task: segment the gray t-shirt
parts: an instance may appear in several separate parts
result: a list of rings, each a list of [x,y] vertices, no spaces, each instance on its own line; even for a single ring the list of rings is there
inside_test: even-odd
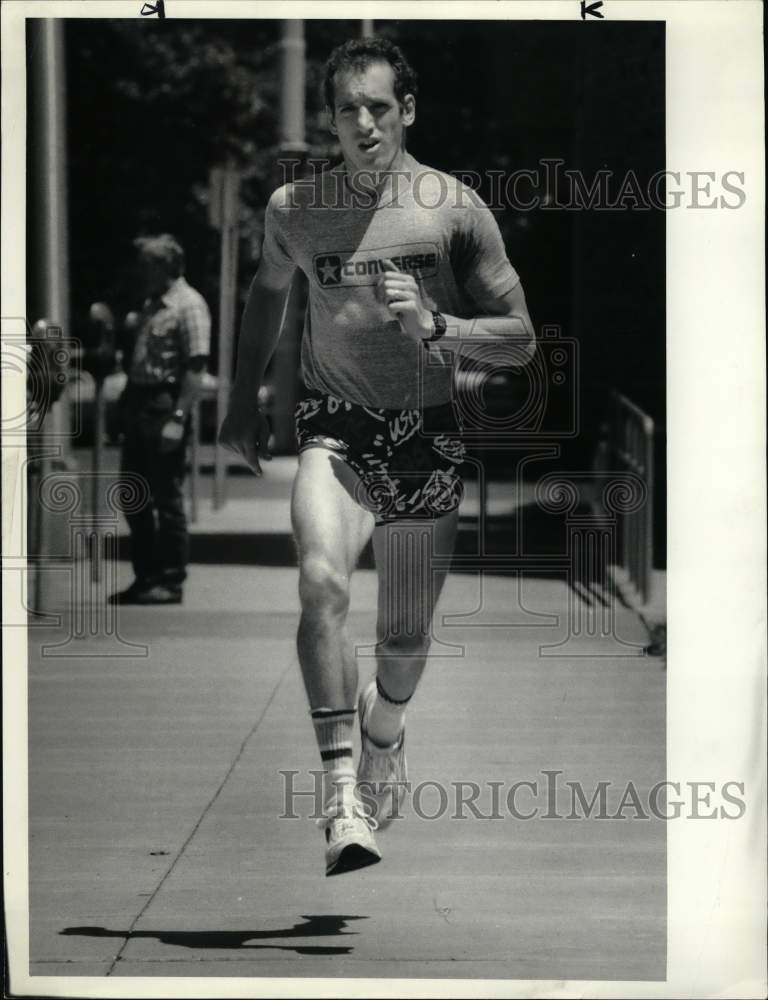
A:
[[[464,319],[483,314],[480,304],[510,291],[520,280],[507,258],[501,234],[492,213],[476,194],[452,176],[424,166],[407,154],[402,172],[393,174],[374,205],[367,196],[350,194],[343,166],[276,189],[267,206],[263,258],[278,268],[300,267],[309,280],[309,299],[301,350],[302,375],[307,388],[361,405],[395,409],[437,405],[450,400],[455,357],[445,340],[426,349],[406,333],[375,293],[378,277],[384,269],[381,262],[388,258],[400,269],[419,278],[426,307]]]

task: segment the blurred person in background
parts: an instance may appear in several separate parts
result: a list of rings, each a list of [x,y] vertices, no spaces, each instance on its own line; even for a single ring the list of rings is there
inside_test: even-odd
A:
[[[123,436],[121,472],[142,476],[148,486],[149,500],[141,509],[125,511],[131,538],[131,558],[135,579],[127,589],[109,597],[112,604],[164,605],[181,603],[188,562],[188,533],[183,491],[191,411],[199,397],[210,351],[211,318],[205,299],[184,279],[184,250],[171,234],[140,237],[134,241],[145,302],[135,322],[136,331],[126,387],[119,403]]]

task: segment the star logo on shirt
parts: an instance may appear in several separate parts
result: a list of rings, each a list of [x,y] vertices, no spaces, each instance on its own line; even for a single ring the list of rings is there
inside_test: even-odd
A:
[[[331,286],[340,284],[341,280],[341,268],[342,264],[341,257],[336,254],[329,254],[325,255],[320,255],[315,262],[315,271],[321,286]]]

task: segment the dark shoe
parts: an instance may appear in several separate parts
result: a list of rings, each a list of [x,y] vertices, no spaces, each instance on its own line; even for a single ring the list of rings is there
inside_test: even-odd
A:
[[[134,604],[138,603],[139,596],[151,589],[151,584],[146,581],[135,580],[128,588],[123,591],[114,593],[109,596],[108,601],[109,605],[117,605]]]
[[[134,603],[141,605],[160,605],[181,604],[183,594],[181,585],[170,585],[156,584],[147,589],[138,593]]]

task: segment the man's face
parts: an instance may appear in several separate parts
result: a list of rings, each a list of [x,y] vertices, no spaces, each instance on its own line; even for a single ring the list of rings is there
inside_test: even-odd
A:
[[[159,297],[171,286],[172,280],[165,265],[159,261],[140,257],[139,268],[144,294],[150,297]]]
[[[374,172],[391,169],[402,148],[404,129],[412,123],[415,117],[415,101],[412,95],[406,95],[401,106],[394,94],[394,71],[388,62],[374,62],[362,71],[338,72],[334,79],[334,107],[332,111],[331,131],[338,137],[347,168]]]

